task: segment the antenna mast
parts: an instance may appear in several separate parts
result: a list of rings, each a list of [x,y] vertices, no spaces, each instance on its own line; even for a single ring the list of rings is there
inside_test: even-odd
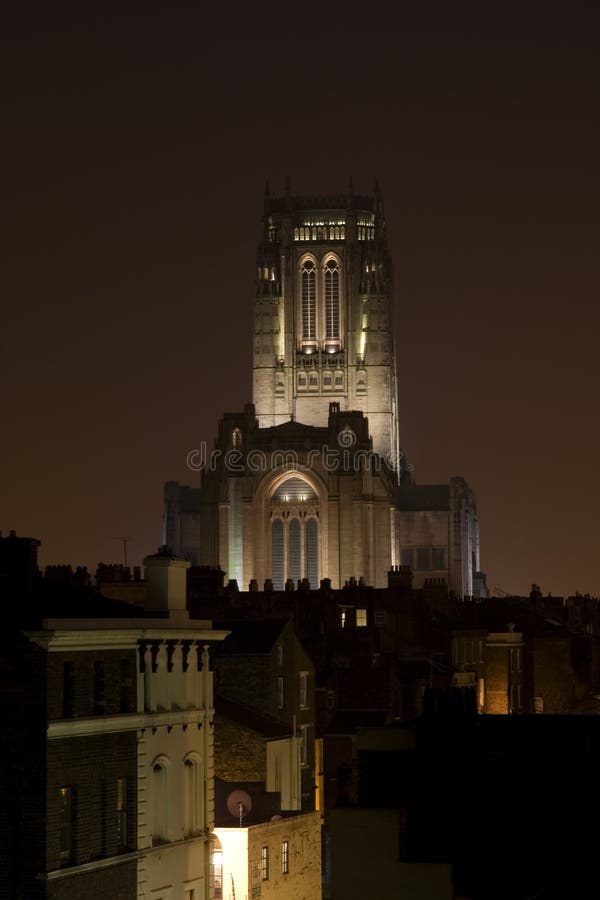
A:
[[[124,566],[127,567],[127,543],[134,539],[130,536],[117,536],[112,538],[114,540],[122,541],[123,545],[124,561]]]

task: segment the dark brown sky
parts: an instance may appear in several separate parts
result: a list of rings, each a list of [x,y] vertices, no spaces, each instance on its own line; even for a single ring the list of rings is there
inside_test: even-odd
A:
[[[600,593],[599,269],[600,68],[598,22],[580,6],[563,4],[560,17],[543,4],[483,4],[350,2],[295,6],[262,4],[136,4],[94,13],[88,5],[22,4],[2,21],[0,56],[2,128],[2,257],[0,363],[3,390],[0,528],[42,538],[42,562],[96,563],[120,558],[113,535],[132,534],[134,562],[159,545],[163,481],[189,481],[185,454],[203,439],[212,442],[219,416],[251,399],[251,340],[254,268],[265,177],[280,192],[288,172],[295,192],[339,192],[353,173],[356,190],[370,191],[376,174],[384,192],[395,269],[402,443],[419,482],[442,481],[462,473],[477,491],[482,533],[482,563],[490,586],[524,593],[535,580],[544,591]]]

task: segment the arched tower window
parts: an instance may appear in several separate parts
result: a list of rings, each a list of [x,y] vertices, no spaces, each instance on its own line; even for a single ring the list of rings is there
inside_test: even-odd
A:
[[[340,268],[338,262],[334,259],[330,259],[325,263],[324,280],[325,308],[325,341],[331,344],[339,343],[340,335]]]
[[[302,264],[301,275],[302,328],[303,341],[308,343],[316,341],[316,268],[314,262],[309,259]]]
[[[231,444],[233,448],[240,448],[242,444],[242,437],[241,430],[237,426],[232,430],[231,439]]]

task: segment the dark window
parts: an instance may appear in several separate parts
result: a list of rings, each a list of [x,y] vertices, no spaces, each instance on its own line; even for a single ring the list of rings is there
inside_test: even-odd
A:
[[[103,661],[95,661],[93,665],[93,709],[94,715],[103,715],[105,712],[105,666]]]
[[[414,549],[402,549],[401,554],[401,563],[403,566],[407,566],[414,570]]]
[[[121,677],[120,686],[120,712],[124,713],[135,712],[135,706],[134,668],[132,659],[121,659],[120,670]]]
[[[445,568],[445,551],[443,547],[434,547],[432,550],[432,569],[441,569]]]
[[[429,570],[430,567],[429,562],[429,548],[418,548],[417,551],[417,570]]]
[[[74,663],[70,661],[63,663],[63,681],[62,702],[63,708],[62,712],[63,718],[70,718],[75,716],[75,693],[74,670]]]

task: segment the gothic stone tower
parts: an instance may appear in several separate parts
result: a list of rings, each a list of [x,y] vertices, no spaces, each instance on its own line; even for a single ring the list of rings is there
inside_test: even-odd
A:
[[[381,196],[377,186],[373,197],[355,196],[351,186],[348,194],[340,196],[293,197],[288,190],[283,197],[272,197],[266,191],[263,238],[258,251],[254,341],[253,398],[260,427],[275,426],[292,420],[319,427],[327,425],[330,401],[336,401],[342,410],[359,410],[367,416],[374,451],[395,461],[398,449],[397,388],[393,322],[392,275]]]
[[[303,581],[315,589],[324,578],[336,589],[354,577],[376,587],[386,587],[390,567],[404,564],[413,570],[417,587],[432,578],[445,580],[457,594],[474,593],[478,568],[478,530],[474,497],[462,479],[453,479],[451,485],[415,486],[405,469],[398,444],[396,360],[394,345],[392,277],[382,199],[377,186],[372,197],[355,195],[351,187],[346,195],[319,197],[265,194],[263,232],[258,252],[254,326],[253,401],[238,413],[226,413],[221,420],[214,454],[202,472],[199,489],[168,482],[165,488],[164,542],[193,563],[221,568],[241,588],[271,580],[276,591]]]

